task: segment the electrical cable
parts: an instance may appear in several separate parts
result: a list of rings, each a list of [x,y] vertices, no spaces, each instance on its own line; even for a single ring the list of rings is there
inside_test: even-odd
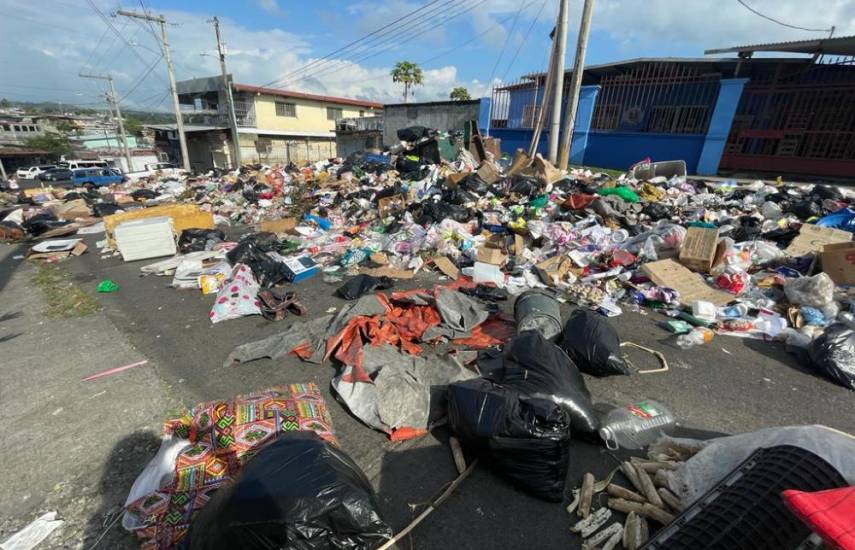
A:
[[[514,20],[511,27],[511,30],[507,33],[501,49],[489,77],[487,81],[488,83],[492,82],[493,77],[500,63],[503,56],[508,43],[515,29],[517,22],[522,11],[524,5],[520,3],[520,6],[515,15]]]
[[[327,54],[321,58],[296,69],[290,73],[284,75],[278,79],[263,85],[262,87],[270,86],[282,80],[307,69],[312,66],[321,63],[335,55],[340,53],[390,27],[427,8],[432,5],[436,4],[441,0],[433,0],[413,11],[412,11],[358,39]],[[450,3],[450,1],[446,1],[444,4]]]
[[[812,28],[807,28],[789,24],[778,20],[764,14],[749,5],[743,0],[737,0],[741,5],[753,13],[767,20],[789,28],[811,32],[832,32],[833,28],[820,29]]]
[[[510,61],[506,69],[499,80],[503,81],[513,66],[520,52],[527,41],[533,29],[546,5],[547,0],[543,0],[540,8],[524,36],[522,41]]]
[[[162,58],[164,56],[158,56],[150,65],[147,69],[141,76],[136,79],[136,83],[132,86],[130,90],[123,95],[118,101],[123,101],[138,88],[154,69]]]
[[[474,9],[485,2],[487,0],[480,0],[466,8],[448,16],[443,20],[435,24],[421,29],[416,32],[409,35],[410,37],[414,38],[442,25],[453,19]],[[316,79],[341,69],[341,67],[333,67],[326,70],[322,70],[321,72],[308,75],[291,81],[292,84],[308,79],[312,78]],[[387,46],[377,51],[353,60],[349,60],[350,63],[357,64],[368,59],[376,56],[389,50],[392,46]],[[283,88],[275,88],[278,89],[285,89]]]

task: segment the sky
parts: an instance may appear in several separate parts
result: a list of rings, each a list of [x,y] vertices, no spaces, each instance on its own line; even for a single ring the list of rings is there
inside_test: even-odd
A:
[[[160,53],[157,26],[114,15],[118,9],[164,14],[178,80],[220,74],[211,16],[218,16],[226,45],[228,69],[237,82],[392,103],[402,101],[402,86],[392,82],[389,72],[396,61],[413,60],[423,68],[424,84],[414,89],[414,101],[444,100],[455,86],[465,86],[473,97],[487,95],[491,83],[514,81],[524,74],[545,69],[550,46],[549,36],[558,12],[557,0],[9,0],[0,0],[0,98],[37,101],[50,100],[100,108],[104,106],[105,82],[80,78],[77,73],[111,74],[124,108],[163,110],[171,109],[165,65]],[[643,57],[703,57],[704,49],[821,37],[828,34],[787,28],[753,14],[735,0],[596,0],[586,65]],[[788,24],[814,29],[836,27],[835,36],[855,34],[855,0],[743,0],[757,10]],[[571,67],[583,1],[570,0],[567,65]]]

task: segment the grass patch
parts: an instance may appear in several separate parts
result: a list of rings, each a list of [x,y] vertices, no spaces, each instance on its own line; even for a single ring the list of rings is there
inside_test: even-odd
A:
[[[587,169],[594,173],[601,172],[606,174],[615,179],[626,172],[626,170],[621,170],[615,169],[576,165],[570,164],[567,168],[576,168]]]
[[[51,318],[66,318],[86,316],[98,311],[99,305],[96,299],[70,280],[70,274],[58,266],[47,264],[40,264],[33,281],[42,291],[47,302],[46,315]]]

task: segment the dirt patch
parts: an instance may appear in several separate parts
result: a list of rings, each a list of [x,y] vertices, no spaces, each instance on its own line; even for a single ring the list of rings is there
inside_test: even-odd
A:
[[[100,306],[93,296],[71,281],[71,275],[59,266],[43,264],[38,266],[38,271],[33,280],[36,286],[40,288],[44,294],[47,305],[44,313],[51,318],[68,318],[85,316],[97,312]]]

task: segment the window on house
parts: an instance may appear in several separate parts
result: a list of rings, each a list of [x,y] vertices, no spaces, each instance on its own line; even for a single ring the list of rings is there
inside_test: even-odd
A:
[[[327,120],[331,120],[336,121],[343,117],[343,108],[338,108],[328,107],[326,108],[327,116]]]
[[[365,113],[365,111],[363,110],[359,110],[359,116],[360,118],[364,117]]]
[[[9,132],[7,131],[11,131],[11,129],[10,125],[6,124],[5,124],[3,125],[2,126],[3,130]]]
[[[15,131],[20,132],[21,130],[21,126],[19,125],[15,125],[14,128]]]
[[[523,106],[523,109],[521,125],[522,128],[533,128],[539,115],[540,111],[540,105],[534,104],[528,104]]]
[[[275,105],[276,112],[276,116],[285,117],[296,117],[296,104],[292,103],[280,102],[276,102]]]

